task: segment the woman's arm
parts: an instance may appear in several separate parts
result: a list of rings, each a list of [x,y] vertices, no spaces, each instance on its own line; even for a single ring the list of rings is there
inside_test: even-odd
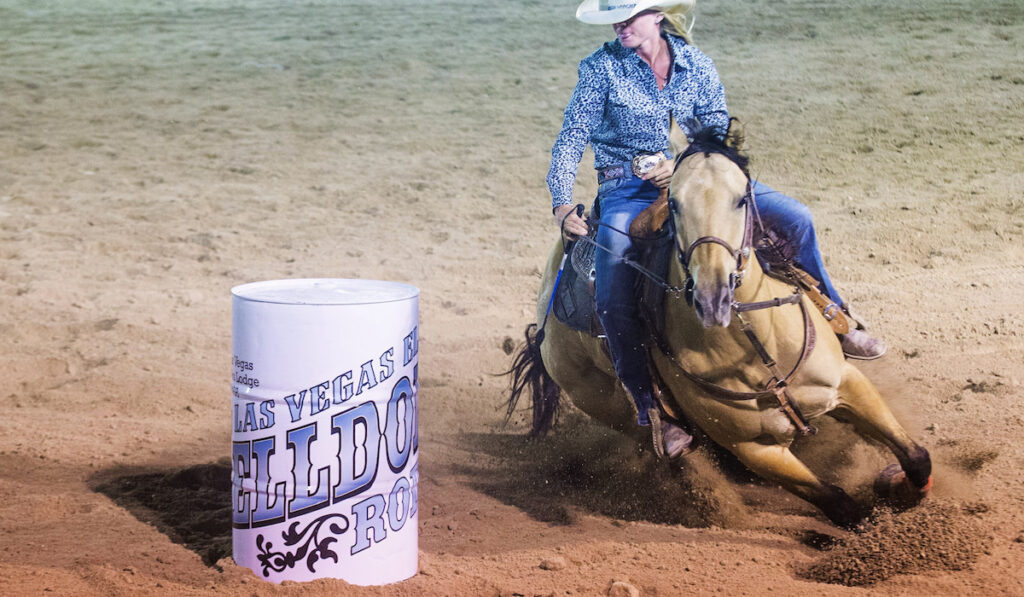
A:
[[[701,53],[700,58],[695,61],[698,67],[699,92],[697,103],[694,108],[694,115],[703,127],[712,127],[724,137],[728,133],[729,123],[729,116],[726,105],[724,88],[716,68],[710,58]]]
[[[547,177],[547,181],[552,198],[553,209],[571,204],[573,187],[579,163],[592,133],[602,120],[607,96],[607,86],[601,75],[587,59],[579,65],[579,80],[565,110],[563,125],[552,150],[552,159]]]

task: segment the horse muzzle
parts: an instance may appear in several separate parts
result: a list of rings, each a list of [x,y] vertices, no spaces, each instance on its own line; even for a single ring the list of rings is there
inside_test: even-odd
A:
[[[710,328],[716,326],[726,327],[730,324],[732,317],[732,305],[734,293],[734,289],[731,283],[712,284],[704,285],[699,283],[695,285],[693,296],[694,308],[698,319],[705,328]]]

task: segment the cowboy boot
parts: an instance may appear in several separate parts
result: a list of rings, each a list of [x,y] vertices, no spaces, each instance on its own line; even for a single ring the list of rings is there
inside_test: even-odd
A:
[[[661,419],[658,409],[651,409],[648,414],[651,421],[652,440],[656,455],[660,458],[673,460],[691,452],[694,438],[686,431],[677,425]]]
[[[845,356],[852,359],[863,360],[873,360],[879,358],[885,354],[887,350],[887,346],[882,340],[875,338],[862,329],[851,329],[848,333],[839,335],[842,350]]]
[[[859,360],[874,360],[884,355],[887,350],[886,344],[881,340],[874,337],[867,333],[865,322],[848,307],[844,305],[843,311],[857,326],[850,329],[847,333],[839,335],[842,350],[846,357]]]
[[[664,449],[664,454],[669,460],[673,460],[691,452],[694,438],[682,428],[666,421],[663,421],[661,426]]]

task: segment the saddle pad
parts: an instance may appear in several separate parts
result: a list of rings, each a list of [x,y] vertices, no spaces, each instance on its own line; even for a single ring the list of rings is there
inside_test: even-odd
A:
[[[603,333],[603,329],[597,317],[594,299],[594,244],[577,240],[572,242],[569,248],[569,261],[563,269],[552,308],[557,319],[574,330],[597,336]],[[596,235],[598,226],[591,224],[588,236],[592,241]]]

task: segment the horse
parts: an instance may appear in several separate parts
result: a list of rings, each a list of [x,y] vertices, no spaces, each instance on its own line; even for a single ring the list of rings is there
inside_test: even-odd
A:
[[[878,474],[873,487],[878,498],[904,509],[914,506],[928,494],[932,483],[929,452],[910,437],[867,377],[844,357],[838,339],[824,316],[794,286],[766,274],[757,258],[751,258],[751,229],[758,219],[745,157],[739,152],[735,126],[725,138],[704,135],[692,145],[676,122],[670,122],[670,139],[676,166],[660,215],[675,235],[675,256],[669,268],[667,287],[687,290],[664,294],[664,324],[659,349],[650,349],[652,371],[665,389],[663,407],[700,428],[707,437],[736,456],[748,469],[818,507],[837,527],[854,528],[868,512],[841,488],[821,481],[790,449],[795,437],[815,432],[810,422],[825,414],[850,423],[862,437],[874,439],[888,447],[898,460]],[[619,382],[600,339],[545,317],[563,256],[561,238],[552,250],[537,299],[537,321],[546,321],[541,335],[532,323],[513,364],[509,414],[528,387],[533,399],[533,434],[543,434],[550,428],[562,390],[578,409],[610,428],[641,438],[632,402]],[[650,210],[637,218],[660,218]],[[793,369],[784,377],[780,369],[782,363]]]

